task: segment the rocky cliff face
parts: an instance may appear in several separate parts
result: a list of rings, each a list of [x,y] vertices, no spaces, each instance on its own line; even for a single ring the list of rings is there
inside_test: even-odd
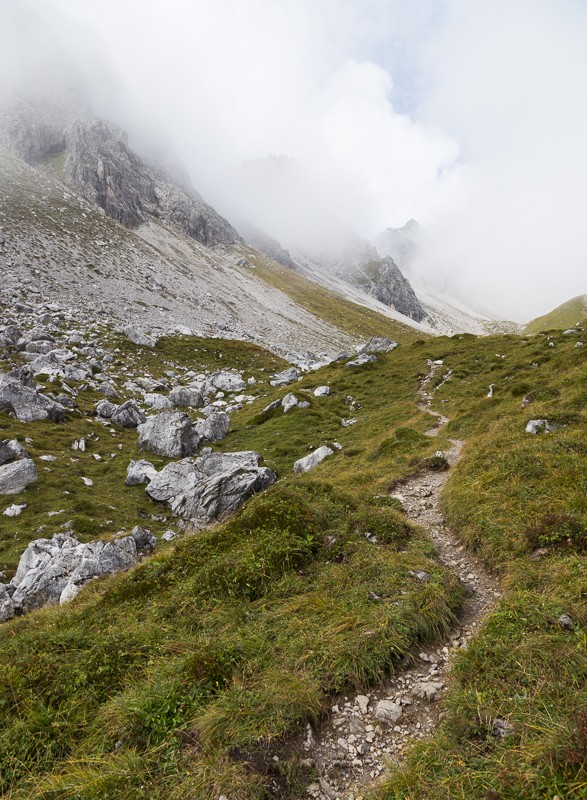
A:
[[[307,271],[308,267],[318,269],[342,279],[385,305],[418,322],[427,318],[427,313],[419,301],[412,287],[391,257],[380,257],[376,249],[352,232],[345,231],[341,233],[337,247],[324,252],[300,257]]]
[[[386,305],[391,306],[401,313],[419,322],[426,318],[427,314],[418,299],[412,287],[391,257],[373,259],[361,266],[355,271],[353,282],[356,286]]]
[[[129,228],[134,228],[153,218],[170,225],[205,245],[231,244],[242,240],[234,228],[203,200],[197,191],[179,187],[160,169],[144,160],[129,147],[126,133],[114,125],[98,119],[83,104],[35,103],[21,101],[0,112],[0,145],[33,166],[48,164],[56,167],[60,178],[84,198],[101,208],[110,217]]]

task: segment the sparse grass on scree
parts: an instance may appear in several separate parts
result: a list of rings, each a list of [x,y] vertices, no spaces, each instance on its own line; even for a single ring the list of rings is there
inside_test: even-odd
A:
[[[587,385],[584,349],[573,347],[578,337],[558,334],[551,349],[545,337],[440,338],[407,344],[357,371],[335,364],[280,390],[259,382],[257,402],[232,415],[230,434],[216,449],[257,448],[282,479],[274,488],[254,498],[230,521],[163,549],[129,573],[91,582],[71,605],[30,614],[0,627],[0,757],[3,795],[14,800],[25,798],[178,798],[259,800],[265,797],[300,798],[311,776],[295,743],[305,724],[327,712],[336,694],[364,688],[380,680],[417,641],[434,639],[451,624],[463,595],[452,573],[438,563],[426,535],[409,524],[386,496],[392,482],[422,469],[449,436],[468,439],[447,486],[444,511],[456,531],[503,575],[504,596],[474,642],[457,660],[441,729],[430,743],[421,745],[379,793],[380,798],[585,798],[587,725],[585,630],[587,487],[585,416]],[[157,515],[162,507],[144,500],[142,487],[123,487],[124,470],[136,444],[136,432],[117,432],[116,445],[101,425],[105,454],[123,444],[107,471],[91,473],[97,498],[112,490],[128,528],[140,521],[141,502]],[[68,445],[91,419],[73,414],[52,432],[39,423],[20,427],[2,414],[3,436],[31,436],[37,452],[63,453],[51,467],[66,472],[62,480],[73,484],[81,463],[69,461]],[[451,368],[454,375],[437,390],[433,408],[452,418],[438,440],[423,436],[431,419],[416,408],[416,390],[428,358],[445,360],[436,382]],[[156,374],[159,355],[186,370],[193,356],[179,340],[168,340],[159,352],[130,347],[123,355]],[[315,447],[337,441],[343,448],[306,476],[293,476],[292,463]],[[34,485],[21,497],[32,506],[20,519],[21,550],[44,513]],[[290,390],[311,407],[261,415],[261,409]],[[525,434],[527,420],[543,417],[567,426],[546,435]],[[498,741],[489,733],[495,717],[512,722],[513,736]],[[314,398],[313,387],[328,383],[331,396]],[[433,576],[426,584],[416,580],[412,573],[422,568]],[[271,365],[258,363],[256,377],[266,381]],[[575,623],[565,631],[556,621],[565,612]],[[225,342],[220,343],[223,367],[231,367]],[[549,547],[541,558],[529,558],[536,546]],[[50,492],[53,472],[40,477]],[[496,385],[493,399],[485,398],[490,382]],[[8,553],[16,554],[12,528]],[[378,544],[371,544],[364,534],[376,533]],[[524,395],[534,402],[522,409]]]

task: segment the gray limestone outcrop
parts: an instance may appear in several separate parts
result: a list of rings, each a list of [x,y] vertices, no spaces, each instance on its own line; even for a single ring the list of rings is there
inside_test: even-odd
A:
[[[65,412],[63,406],[26,385],[20,379],[0,373],[0,410],[11,412],[22,422],[28,422],[47,419],[58,422],[63,420]]]
[[[95,577],[114,574],[132,567],[139,560],[139,549],[148,552],[155,547],[155,538],[147,531],[137,526],[129,536],[124,536],[107,542],[99,540],[82,544],[74,537],[67,534],[57,534],[51,539],[38,539],[31,542],[22,555],[14,578],[6,585],[0,585],[0,622],[17,614],[26,613],[44,606],[67,602],[75,597],[83,585]]]
[[[20,458],[19,460],[3,464],[0,468],[0,495],[9,495],[18,494],[25,490],[27,486],[36,481],[37,477],[36,469],[33,461],[29,458]]]
[[[262,457],[253,450],[230,453],[206,453],[195,459],[187,459],[167,465],[153,478],[146,488],[147,493],[155,500],[168,503],[174,513],[198,527],[206,527],[231,515],[253,494],[267,488],[277,479],[273,471],[261,465]]]
[[[169,458],[179,458],[188,456],[194,453],[200,443],[202,436],[194,426],[187,413],[178,411],[162,411],[143,422],[138,428],[140,449]]]
[[[326,458],[334,454],[334,451],[328,446],[324,445],[315,450],[307,456],[296,461],[293,468],[295,473],[303,473],[312,469],[322,462]]]

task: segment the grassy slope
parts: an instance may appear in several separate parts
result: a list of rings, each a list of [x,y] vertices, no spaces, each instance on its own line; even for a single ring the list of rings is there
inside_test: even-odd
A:
[[[587,657],[586,653],[587,597],[587,372],[583,348],[574,348],[577,337],[557,335],[552,349],[544,337],[522,341],[513,352],[498,344],[511,379],[504,381],[502,364],[488,352],[483,369],[487,380],[497,384],[495,398],[470,400],[479,388],[479,366],[468,357],[465,363],[446,359],[455,366],[455,378],[439,391],[460,414],[449,426],[449,432],[470,439],[463,457],[450,478],[444,498],[446,517],[468,546],[476,549],[503,574],[504,597],[467,651],[457,661],[447,705],[448,715],[433,742],[417,747],[406,767],[393,777],[378,797],[388,800],[510,799],[581,798],[587,797]],[[552,434],[533,436],[523,432],[529,418],[546,418],[566,425]],[[501,740],[490,733],[496,718],[508,720],[513,726],[511,735]],[[557,621],[563,612],[573,619],[572,631],[564,629]],[[529,558],[538,546],[549,548],[539,558]],[[520,399],[526,394],[535,401],[523,409]]]
[[[447,515],[466,543],[476,548],[504,574],[505,596],[476,641],[457,663],[444,728],[385,789],[386,798],[579,797],[585,779],[576,754],[585,743],[581,711],[586,710],[584,537],[587,523],[584,350],[574,347],[575,336],[559,336],[553,349],[544,338],[460,336],[407,345],[357,371],[336,364],[280,391],[261,383],[259,401],[235,415],[222,449],[257,448],[284,479],[276,487],[252,501],[230,522],[169,547],[128,574],[93,582],[70,607],[34,613],[0,628],[0,750],[4,793],[11,798],[176,798],[262,798],[273,783],[291,797],[301,796],[304,772],[287,740],[330,705],[331,693],[376,682],[417,639],[433,637],[450,622],[461,595],[449,573],[432,559],[431,545],[385,499],[392,480],[416,471],[444,442],[422,436],[430,421],[414,405],[418,376],[426,370],[426,358],[443,358],[455,374],[439,391],[437,408],[452,417],[448,435],[466,437],[469,443],[445,493]],[[314,446],[335,441],[344,447],[309,476],[293,477],[292,463]],[[311,403],[310,409],[260,415],[261,408],[290,389]],[[544,437],[524,434],[525,422],[535,416],[557,417],[568,426]],[[487,731],[494,716],[511,719],[515,737],[498,743]],[[533,546],[556,539],[562,523],[565,539],[541,560],[528,560]],[[576,621],[574,631],[564,631],[555,620],[564,611]],[[331,397],[315,399],[311,388],[326,382],[332,387]],[[424,568],[434,576],[426,585],[415,581],[409,571]],[[380,545],[369,545],[363,533],[376,530]],[[544,519],[552,513],[569,515],[557,524]],[[521,396],[534,396],[535,404],[522,410]],[[489,383],[497,384],[494,399],[485,398]],[[344,429],[339,422],[351,416],[358,422]],[[370,591],[386,598],[381,604],[370,601]]]
[[[550,330],[561,330],[571,328],[578,324],[584,322],[587,317],[587,295],[581,295],[570,300],[548,313],[531,321],[525,328],[524,333],[531,335]]]

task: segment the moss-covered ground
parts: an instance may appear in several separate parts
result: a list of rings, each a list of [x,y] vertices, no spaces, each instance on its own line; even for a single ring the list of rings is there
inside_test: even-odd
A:
[[[0,791],[8,798],[196,798],[204,800],[302,797],[312,774],[296,744],[307,723],[326,714],[335,695],[378,683],[418,641],[433,640],[451,625],[463,595],[455,579],[436,559],[425,533],[409,525],[387,495],[394,481],[418,471],[450,435],[468,440],[461,460],[450,478],[444,498],[446,515],[467,546],[476,549],[502,576],[505,594],[475,640],[456,662],[442,727],[433,741],[419,746],[402,769],[389,777],[381,798],[502,798],[585,797],[587,726],[586,595],[587,488],[587,368],[575,335],[554,338],[505,336],[478,339],[469,335],[412,342],[359,369],[336,363],[282,389],[271,388],[265,376],[272,366],[258,353],[256,401],[233,415],[229,433],[217,450],[257,449],[281,477],[276,487],[251,499],[230,521],[167,546],[127,574],[91,582],[69,606],[32,613],[0,627]],[[76,487],[80,471],[93,479],[93,513],[77,512],[98,524],[89,537],[143,522],[159,533],[150,515],[166,515],[165,509],[145,499],[143,487],[124,487],[125,466],[136,451],[136,433],[98,429],[86,454],[72,453],[69,441],[98,428],[89,415],[72,413],[61,427],[37,423],[21,426],[2,415],[2,436],[29,436],[32,456],[51,451],[59,461],[16,501],[30,503],[3,538],[11,558],[36,532],[45,487],[52,506],[70,501],[59,484]],[[416,391],[428,359],[444,359],[437,384],[450,368],[453,375],[437,389],[433,407],[452,419],[438,440],[423,436],[431,420],[416,408]],[[198,370],[192,342],[168,341],[158,350],[128,349],[120,354],[156,375],[160,357],[179,368]],[[308,475],[294,476],[293,462],[320,445],[336,443],[343,447]],[[291,390],[311,407],[262,414],[264,406]],[[523,431],[528,419],[545,417],[565,427],[536,437]],[[496,716],[512,722],[513,734],[500,741],[490,734]],[[113,525],[102,529],[104,508],[99,503],[117,507]],[[230,353],[247,375],[247,353]],[[574,620],[571,631],[557,624],[562,612]],[[419,568],[433,576],[425,585],[413,577]],[[314,387],[329,384],[329,397],[314,397]],[[233,366],[222,349],[223,368]],[[59,530],[48,524],[43,536]],[[376,532],[377,545],[364,534]],[[91,458],[95,446],[103,461]]]

